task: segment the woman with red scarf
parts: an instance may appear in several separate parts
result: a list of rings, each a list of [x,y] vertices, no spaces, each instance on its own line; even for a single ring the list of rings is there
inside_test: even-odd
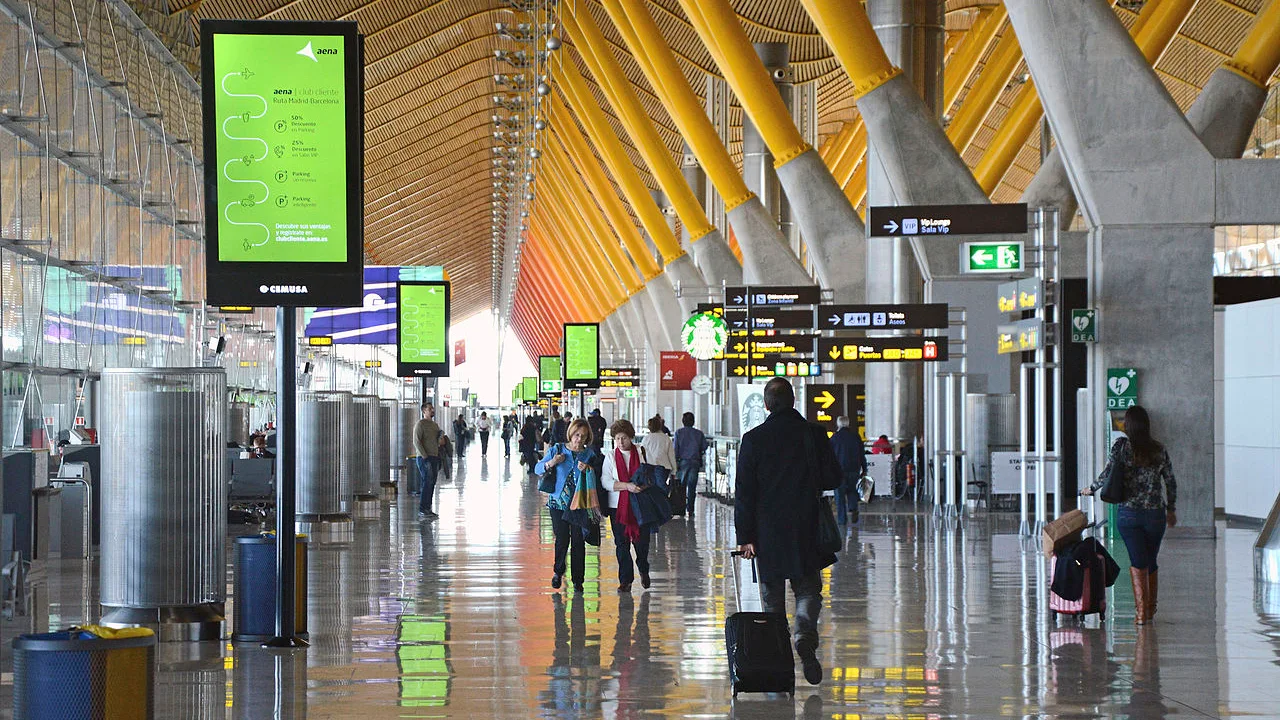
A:
[[[640,448],[633,443],[635,428],[627,419],[620,419],[611,426],[610,432],[614,439],[614,450],[604,458],[601,486],[609,492],[609,513],[619,567],[619,592],[628,593],[634,580],[635,568],[639,569],[642,587],[648,589],[651,584],[648,558],[650,542],[650,530],[641,527],[631,511],[630,493],[639,492],[640,488],[631,482],[632,476],[638,471],[641,460]],[[632,557],[632,546],[635,550],[634,568]]]

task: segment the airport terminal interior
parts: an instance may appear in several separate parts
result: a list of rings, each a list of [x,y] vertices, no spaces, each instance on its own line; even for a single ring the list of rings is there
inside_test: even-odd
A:
[[[0,720],[436,718],[1280,718],[1280,0],[0,0]]]

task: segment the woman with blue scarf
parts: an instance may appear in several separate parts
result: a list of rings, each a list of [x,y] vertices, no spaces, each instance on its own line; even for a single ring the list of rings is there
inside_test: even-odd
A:
[[[584,511],[571,509],[572,499],[580,483],[587,482],[594,485],[592,463],[596,454],[591,447],[592,433],[588,422],[577,418],[566,431],[567,443],[550,446],[546,456],[536,464],[535,472],[543,475],[554,470],[556,479],[547,504],[555,536],[555,559],[551,587],[559,589],[562,585],[566,567],[565,556],[571,550],[572,583],[576,592],[582,592],[585,572],[585,541],[589,528],[588,514]]]

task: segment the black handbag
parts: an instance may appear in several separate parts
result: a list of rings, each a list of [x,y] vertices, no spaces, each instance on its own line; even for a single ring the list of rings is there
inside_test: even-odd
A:
[[[538,486],[538,491],[549,494],[554,493],[556,488],[557,476],[553,467],[541,475]],[[558,443],[555,447],[557,454],[563,452],[563,449]],[[531,465],[531,470],[534,468]]]
[[[1123,448],[1118,447],[1106,469],[1104,482],[1098,495],[1105,503],[1119,504],[1128,500],[1125,486],[1125,476],[1124,463],[1122,459]],[[1129,444],[1123,439],[1117,442],[1117,447],[1122,443]]]

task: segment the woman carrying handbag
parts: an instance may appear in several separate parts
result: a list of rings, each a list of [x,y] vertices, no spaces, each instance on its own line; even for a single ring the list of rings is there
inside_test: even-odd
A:
[[[1135,405],[1126,411],[1122,427],[1126,435],[1113,445],[1107,465],[1096,481],[1080,494],[1090,496],[1105,486],[1101,498],[1109,502],[1119,502],[1117,528],[1129,554],[1135,602],[1135,624],[1144,625],[1152,621],[1156,612],[1158,591],[1157,558],[1166,527],[1177,526],[1176,507],[1177,488],[1169,457],[1163,445],[1152,438],[1149,415],[1143,407]]]
[[[639,569],[642,587],[648,589],[651,584],[648,556],[652,531],[650,527],[642,527],[632,507],[631,494],[641,492],[642,487],[632,482],[633,477],[639,473],[643,450],[633,442],[635,429],[631,422],[621,418],[611,426],[610,431],[614,440],[614,450],[604,458],[601,486],[609,492],[608,509],[618,562],[619,593],[629,593],[634,580],[635,570]],[[635,555],[633,564],[632,551],[633,547]]]

